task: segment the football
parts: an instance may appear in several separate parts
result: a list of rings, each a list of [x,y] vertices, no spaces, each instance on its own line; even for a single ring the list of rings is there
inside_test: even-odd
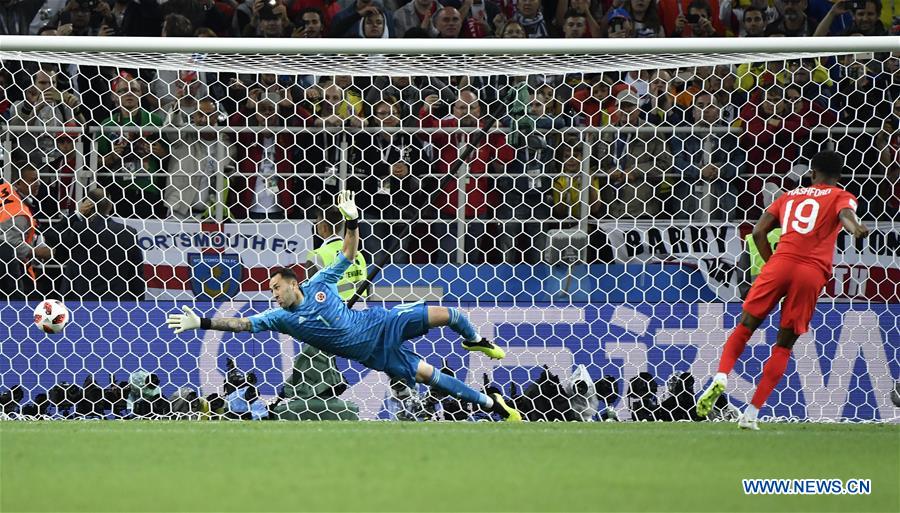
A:
[[[49,299],[45,299],[35,308],[34,315],[34,321],[37,326],[45,332],[52,334],[59,333],[65,326],[69,319],[69,312],[62,302],[58,300]]]

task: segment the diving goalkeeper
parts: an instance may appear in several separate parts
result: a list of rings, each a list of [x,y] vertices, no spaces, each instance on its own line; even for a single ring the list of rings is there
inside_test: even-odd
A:
[[[454,308],[427,306],[423,302],[401,305],[391,309],[373,308],[360,311],[349,310],[337,292],[336,284],[356,257],[359,240],[359,214],[352,192],[342,190],[337,199],[337,206],[345,218],[345,235],[341,252],[333,263],[305,282],[299,284],[295,274],[288,268],[277,269],[270,278],[270,288],[279,307],[245,318],[200,318],[186,305],[181,314],[169,314],[167,324],[177,334],[190,329],[210,329],[235,332],[275,331],[290,335],[321,350],[359,362],[371,369],[385,372],[391,377],[401,379],[412,387],[415,382],[424,383],[456,398],[476,404],[508,421],[521,421],[521,414],[506,404],[499,394],[484,395],[452,377],[441,373],[413,352],[405,341],[426,334],[431,328],[448,326],[463,337],[462,347],[467,350],[481,352],[493,359],[502,359],[506,353],[492,342],[478,336],[466,316]]]

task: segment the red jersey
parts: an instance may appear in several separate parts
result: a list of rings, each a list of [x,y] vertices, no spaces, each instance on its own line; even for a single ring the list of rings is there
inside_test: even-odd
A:
[[[827,276],[831,276],[836,239],[842,225],[839,219],[839,213],[842,209],[849,208],[856,212],[857,201],[854,195],[838,187],[821,184],[817,184],[810,187],[802,187],[786,192],[772,203],[766,211],[779,220],[782,231],[773,259],[785,260],[817,267]]]

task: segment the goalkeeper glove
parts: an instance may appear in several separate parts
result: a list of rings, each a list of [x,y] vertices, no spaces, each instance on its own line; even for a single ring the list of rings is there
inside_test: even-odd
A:
[[[359,211],[355,203],[355,193],[345,190],[344,190],[337,194],[336,205],[346,220],[349,221],[357,220],[359,217]]]
[[[182,307],[183,314],[170,314],[166,322],[169,328],[174,329],[174,334],[179,334],[186,330],[197,329],[201,327],[201,320],[187,305]]]

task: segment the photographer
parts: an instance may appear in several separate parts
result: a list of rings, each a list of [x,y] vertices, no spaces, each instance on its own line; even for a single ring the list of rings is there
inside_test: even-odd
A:
[[[256,386],[257,380],[256,374],[252,372],[246,374],[237,369],[230,357],[227,361],[227,372],[224,387],[225,396],[224,401],[225,408],[223,413],[226,419],[263,420],[269,417],[267,406],[263,400],[259,397],[258,390]]]
[[[293,32],[293,26],[287,15],[287,10],[282,0],[254,0],[252,4],[252,12],[249,23],[244,27],[242,33],[243,37],[252,37],[275,38],[287,37]]]
[[[563,382],[545,366],[537,381],[524,389],[523,394],[514,401],[515,407],[530,421],[567,421],[588,422],[596,419],[598,412],[602,412],[600,419],[606,420],[611,417],[608,413],[609,407],[617,396],[615,389],[615,379],[610,377],[604,378],[593,384],[584,365],[579,365],[567,379]]]
[[[654,376],[647,372],[642,372],[632,378],[629,382],[629,387],[627,397],[632,420],[637,421],[655,421],[664,419],[665,415],[660,409],[657,393],[658,389],[658,384]]]
[[[712,20],[711,9],[710,5],[704,0],[694,0],[689,5],[686,14],[680,12],[676,19],[673,32],[669,37],[716,37],[720,34],[718,34]],[[679,3],[679,11],[682,10]]]
[[[126,400],[126,408],[135,417],[141,418],[167,416],[170,412],[169,402],[162,396],[159,377],[155,374],[142,370],[137,370],[130,375],[128,393]]]
[[[658,420],[669,421],[675,421],[686,420],[697,421],[704,420],[696,415],[696,400],[694,392],[695,379],[690,372],[685,372],[678,374],[673,374],[667,382],[667,388],[670,395],[660,404],[660,414]]]
[[[58,23],[57,34],[63,36],[67,35],[78,36],[95,36],[100,35],[100,28],[106,18],[111,12],[109,4],[103,0],[70,0],[58,15]]]
[[[814,36],[842,35],[884,36],[890,34],[879,18],[882,8],[881,0],[850,0],[835,2],[815,30]],[[853,24],[840,34],[834,34],[831,30],[835,20],[848,12],[852,14]]]

